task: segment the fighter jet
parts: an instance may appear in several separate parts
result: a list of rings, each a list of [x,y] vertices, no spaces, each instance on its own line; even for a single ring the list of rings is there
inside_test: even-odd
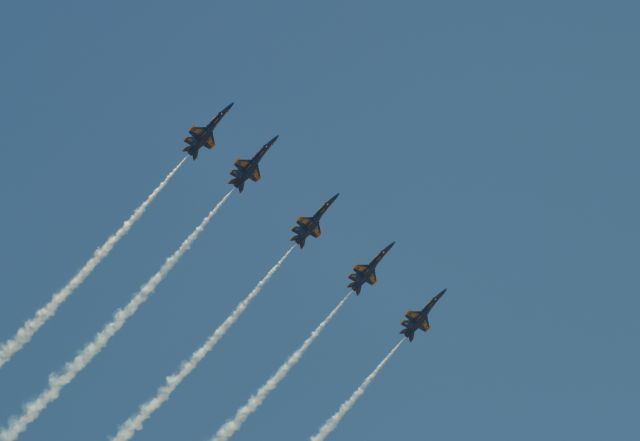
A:
[[[217,114],[206,127],[198,127],[194,126],[189,129],[189,133],[193,136],[186,137],[184,140],[188,145],[182,150],[192,156],[194,161],[197,157],[200,148],[205,147],[212,150],[216,144],[213,135],[213,131],[218,124],[234,104],[231,103]]]
[[[237,159],[234,164],[238,168],[231,171],[230,174],[235,177],[228,182],[238,188],[240,193],[243,191],[246,180],[250,179],[255,182],[259,181],[261,177],[258,164],[264,155],[279,137],[275,136],[257,152],[251,160]]]
[[[378,255],[367,265],[355,265],[352,269],[356,272],[351,274],[347,277],[354,282],[347,285],[358,295],[360,294],[362,286],[365,282],[373,286],[377,281],[375,270],[377,266],[386,254],[393,246],[396,242],[393,242],[377,254]]]
[[[426,332],[431,328],[428,319],[428,315],[431,310],[446,291],[445,289],[439,293],[420,311],[406,311],[405,317],[409,320],[403,320],[400,324],[406,328],[399,332],[403,334],[411,341],[413,341],[415,330],[420,329]]]
[[[297,225],[290,230],[297,234],[289,240],[295,241],[302,249],[304,246],[306,238],[310,235],[316,238],[318,238],[321,234],[319,223],[322,216],[331,205],[337,198],[340,194],[336,194],[326,202],[323,205],[312,217],[299,217],[297,221]]]

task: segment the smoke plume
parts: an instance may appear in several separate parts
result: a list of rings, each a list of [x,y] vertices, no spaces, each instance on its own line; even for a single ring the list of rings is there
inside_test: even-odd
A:
[[[57,310],[75,290],[92,272],[109,253],[113,248],[129,231],[135,223],[143,214],[148,206],[167,184],[187,159],[183,158],[174,168],[131,215],[113,235],[109,237],[105,243],[95,250],[94,254],[65,286],[59,291],[55,293],[47,304],[36,312],[35,316],[27,320],[12,338],[0,345],[0,368],[10,360],[24,345],[28,343],[39,329],[55,314]]]
[[[136,312],[154,291],[158,285],[176,264],[235,190],[230,190],[217,204],[171,256],[167,259],[158,272],[151,277],[133,297],[125,307],[116,311],[112,320],[78,353],[74,359],[66,364],[61,373],[53,373],[49,376],[48,387],[36,398],[24,406],[22,414],[18,417],[11,417],[8,426],[0,431],[0,441],[14,441],[27,427],[31,423],[36,420],[42,411],[52,402],[58,398],[63,387],[70,383],[108,343],[109,341]]]
[[[289,248],[286,252],[258,283],[250,293],[237,305],[235,309],[214,332],[203,345],[192,354],[190,358],[182,363],[180,369],[175,373],[167,377],[164,385],[159,388],[155,396],[139,407],[138,412],[121,425],[117,434],[113,437],[111,441],[123,441],[131,439],[136,432],[142,430],[144,422],[169,399],[173,392],[180,384],[197,366],[215,346],[238,319],[270,279],[282,265],[296,246]]]

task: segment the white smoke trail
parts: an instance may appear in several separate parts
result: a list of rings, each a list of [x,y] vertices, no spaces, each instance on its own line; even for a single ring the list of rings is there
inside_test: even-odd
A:
[[[370,383],[372,382],[391,357],[405,340],[403,337],[392,349],[356,390],[351,396],[351,397],[342,404],[337,412],[330,418],[326,422],[316,434],[309,439],[312,441],[322,441],[334,430],[349,410],[353,407],[356,402],[365,392]]]
[[[268,396],[270,392],[274,390],[282,379],[284,379],[292,367],[296,365],[308,348],[319,335],[340,309],[352,293],[350,290],[345,296],[329,314],[318,326],[303,343],[287,360],[267,382],[250,398],[246,404],[237,411],[235,417],[220,427],[212,441],[227,441],[235,432],[239,430],[244,422],[263,402]]]
[[[167,184],[187,159],[183,158],[175,167],[131,215],[114,234],[107,239],[105,243],[95,250],[94,254],[65,286],[61,290],[54,294],[48,304],[38,310],[35,316],[26,321],[13,337],[0,345],[0,368],[11,359],[13,355],[29,342],[35,334],[56,312],[59,307],[92,272],[109,253],[119,240],[126,235],[134,224],[143,214],[148,206]]]
[[[265,285],[281,266],[296,246],[289,248],[286,252],[258,283],[250,293],[237,305],[235,309],[215,331],[202,346],[193,353],[189,360],[182,363],[178,372],[166,377],[166,384],[159,388],[155,397],[140,406],[138,413],[131,417],[119,427],[118,433],[113,437],[111,441],[123,441],[131,439],[135,433],[143,428],[143,424],[163,403],[167,401],[173,392],[215,346],[246,309],[251,302],[260,292]]]
[[[186,239],[182,243],[178,249],[169,257],[161,267],[133,297],[125,307],[116,311],[113,318],[94,338],[92,342],[88,343],[76,357],[65,365],[61,373],[53,373],[49,376],[48,387],[35,399],[25,405],[22,414],[18,417],[11,417],[8,426],[0,431],[0,441],[14,441],[40,414],[51,402],[58,398],[62,388],[71,382],[107,344],[111,338],[119,331],[126,322],[150,296],[158,285],[170,271],[190,247],[209,222],[230,196],[234,190],[230,190],[218,203]]]

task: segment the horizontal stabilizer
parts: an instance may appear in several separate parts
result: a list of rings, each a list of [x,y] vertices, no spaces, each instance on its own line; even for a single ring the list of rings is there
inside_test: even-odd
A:
[[[188,146],[184,148],[183,147],[183,151],[188,153],[188,154],[192,156],[193,160],[196,160],[197,158],[199,149],[196,147],[192,146]]]
[[[413,340],[415,331],[408,329],[403,329],[400,333],[405,335],[409,340],[410,342]]]
[[[244,180],[237,178],[232,178],[228,183],[232,185],[238,189],[241,194],[244,188]]]
[[[359,283],[355,282],[348,284],[348,288],[350,288],[358,295],[360,294],[362,287],[363,286]]]
[[[306,240],[306,237],[305,237],[301,235],[297,235],[293,237],[289,240],[296,242],[299,245],[301,249],[303,248]]]

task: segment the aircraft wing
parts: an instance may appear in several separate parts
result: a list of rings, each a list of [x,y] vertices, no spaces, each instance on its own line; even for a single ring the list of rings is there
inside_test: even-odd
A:
[[[235,164],[238,168],[243,169],[247,168],[249,166],[250,162],[249,160],[245,160],[239,159],[235,161],[234,166]]]
[[[430,325],[427,319],[425,318],[419,322],[419,328],[423,330],[423,331],[427,331],[430,327]]]
[[[249,178],[255,182],[259,181],[261,178],[260,172],[258,167],[256,166],[253,172]]]
[[[312,223],[312,219],[307,217],[299,217],[297,221],[298,224],[302,226],[310,226]]]
[[[364,272],[370,267],[367,265],[355,265],[353,268],[353,270],[359,273]]]
[[[372,272],[367,280],[369,284],[373,285],[377,282],[377,278],[375,272]]]
[[[316,223],[316,226],[312,229],[309,228],[314,224],[314,223],[312,219],[307,217],[299,217],[297,221],[298,226],[299,225],[304,226],[308,229],[306,230],[311,230],[310,233],[313,237],[318,238],[321,234],[320,227]]]
[[[215,146],[216,145],[213,136],[209,136],[209,137],[206,142],[207,146],[209,149],[213,149]]]
[[[205,131],[205,128],[201,127],[198,127],[194,126],[189,129],[189,132],[191,135],[198,136],[202,135]]]
[[[405,315],[405,317],[411,320],[413,320],[417,319],[420,315],[421,313],[418,311],[407,311]]]

